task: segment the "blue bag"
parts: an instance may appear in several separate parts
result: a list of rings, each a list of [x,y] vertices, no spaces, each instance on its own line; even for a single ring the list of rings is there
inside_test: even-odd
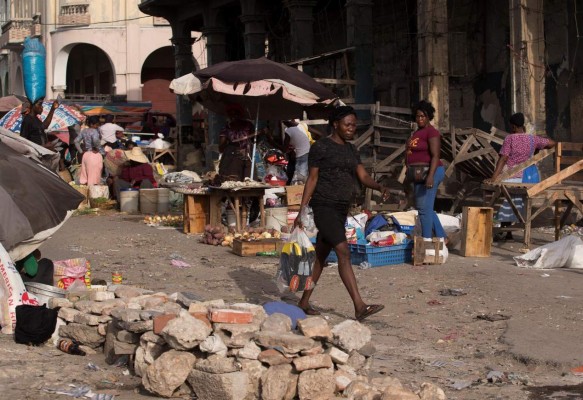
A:
[[[532,165],[523,170],[523,174],[522,183],[540,183],[540,175],[538,169],[536,165]],[[531,158],[534,154],[534,139],[532,135],[530,135],[530,147],[531,149],[530,154]]]
[[[46,50],[43,44],[38,39],[26,37],[24,41],[24,46],[22,58],[23,66],[23,78],[25,93],[28,99],[33,103],[46,96],[46,67],[45,63],[46,59]]]
[[[367,236],[374,231],[379,229],[387,225],[388,225],[388,223],[385,217],[381,214],[377,214],[373,219],[368,222],[365,228],[365,232],[364,233],[365,237]]]

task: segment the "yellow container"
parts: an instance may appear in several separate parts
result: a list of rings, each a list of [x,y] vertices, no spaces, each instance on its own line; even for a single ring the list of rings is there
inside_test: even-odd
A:
[[[123,279],[122,274],[118,272],[114,272],[113,274],[112,272],[112,284],[122,284]]]

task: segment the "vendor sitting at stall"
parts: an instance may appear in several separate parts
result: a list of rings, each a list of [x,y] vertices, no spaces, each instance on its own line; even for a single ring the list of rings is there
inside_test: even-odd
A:
[[[135,188],[140,189],[144,189],[157,187],[152,168],[147,158],[140,147],[136,146],[125,152],[128,162],[122,169],[119,177],[115,177],[113,185],[118,203],[120,199],[120,191],[124,189]]]
[[[251,142],[250,138],[252,137],[254,131],[254,127],[252,123],[244,118],[245,113],[243,107],[238,104],[229,104],[226,109],[229,119],[229,121],[220,133],[219,150],[222,154],[219,166],[219,175],[234,180],[241,181],[250,176],[251,170],[251,160],[250,156]]]
[[[41,252],[37,249],[23,259],[16,261],[15,265],[21,276],[23,282],[33,282],[53,286],[54,265],[51,259],[41,258]]]

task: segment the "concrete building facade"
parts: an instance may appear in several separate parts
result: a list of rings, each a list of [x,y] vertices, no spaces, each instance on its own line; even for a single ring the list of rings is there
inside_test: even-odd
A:
[[[172,29],[165,19],[143,14],[138,7],[139,0],[7,0],[0,3],[0,15],[4,22],[0,39],[0,86],[2,94],[24,94],[22,82],[22,42],[28,36],[40,38],[47,50],[46,68],[47,72],[47,98],[55,98],[60,95],[65,98],[103,100],[114,98],[130,101],[152,100],[153,109],[172,113],[176,111],[176,97],[167,89],[170,82],[175,76],[174,47],[171,41]],[[191,44],[191,54],[203,54],[202,42]],[[192,60],[198,69],[203,66],[200,62]]]

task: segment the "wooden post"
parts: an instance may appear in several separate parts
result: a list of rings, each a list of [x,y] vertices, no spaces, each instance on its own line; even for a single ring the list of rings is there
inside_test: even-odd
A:
[[[532,213],[532,200],[531,198],[527,196],[525,200],[526,214],[525,220],[524,241],[526,248],[530,248],[531,231],[532,219],[531,217]]]

